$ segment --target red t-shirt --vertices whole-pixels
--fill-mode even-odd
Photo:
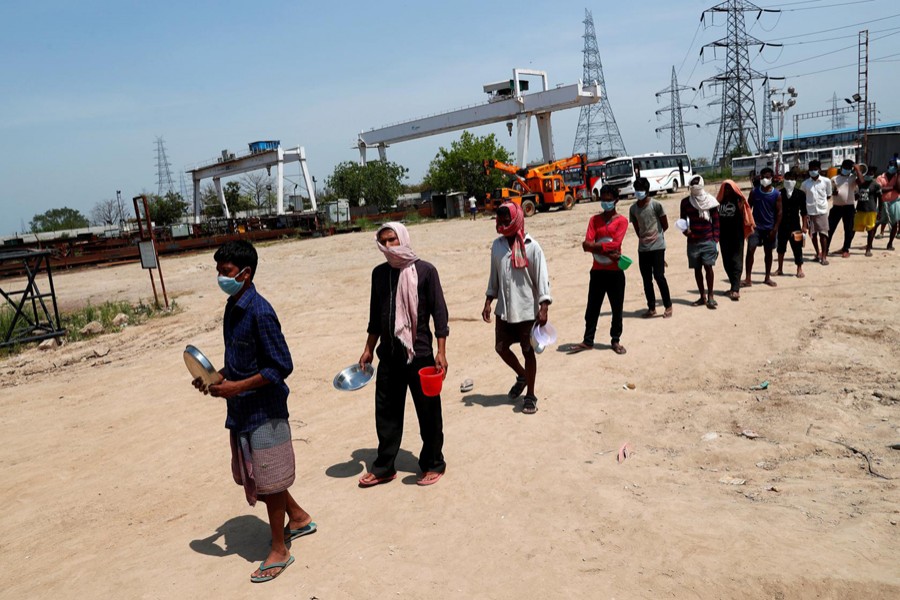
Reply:
[[[591,217],[585,237],[585,241],[592,243],[600,243],[604,251],[616,251],[621,253],[621,245],[628,228],[628,219],[622,215],[617,214],[607,223],[601,214]],[[595,254],[592,270],[619,270],[618,263],[610,258],[603,255]]]

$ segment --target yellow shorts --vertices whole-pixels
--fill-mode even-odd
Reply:
[[[877,212],[857,212],[854,217],[854,230],[857,232],[870,231],[876,227]]]

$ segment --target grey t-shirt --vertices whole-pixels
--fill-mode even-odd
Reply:
[[[640,252],[666,249],[666,245],[662,225],[660,221],[665,214],[662,204],[652,198],[646,206],[641,207],[636,203],[632,205],[629,211],[629,219],[632,223],[637,222],[640,232],[638,250]]]

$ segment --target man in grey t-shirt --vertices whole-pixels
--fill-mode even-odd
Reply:
[[[639,239],[638,254],[640,271],[642,276],[645,295],[649,309],[642,315],[645,319],[656,315],[656,300],[653,282],[655,281],[659,288],[665,310],[662,317],[667,318],[672,317],[672,304],[665,274],[665,252],[666,246],[664,233],[668,228],[668,221],[662,204],[649,196],[650,182],[645,178],[640,178],[635,181],[634,188],[637,202],[630,207],[629,218]]]

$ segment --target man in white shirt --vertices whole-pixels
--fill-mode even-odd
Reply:
[[[854,228],[855,206],[858,189],[866,183],[858,167],[854,164],[853,160],[847,159],[842,162],[840,173],[832,179],[832,186],[834,191],[833,202],[829,217],[829,247],[839,224],[843,220],[844,242],[840,250],[833,253],[840,253],[843,258],[849,257],[850,246],[855,234]]]
[[[527,389],[523,404],[522,413],[529,414],[537,413],[537,399],[534,393],[537,367],[535,352],[531,344],[531,331],[535,321],[544,326],[548,319],[548,307],[552,303],[546,259],[538,242],[524,232],[524,213],[520,207],[512,203],[505,203],[497,209],[496,228],[500,236],[492,243],[490,273],[482,315],[484,321],[490,324],[492,302],[496,299],[495,349],[502,359],[516,374],[516,381],[507,395],[512,399],[518,398]],[[515,342],[520,345],[525,363],[524,368],[510,348]]]
[[[473,221],[476,220],[477,210],[477,202],[475,196],[471,196],[468,198],[469,210],[472,217]]]
[[[828,221],[828,200],[831,196],[833,191],[831,179],[821,176],[819,171],[822,164],[817,160],[809,161],[809,177],[801,184],[801,190],[806,194],[806,200],[808,229],[816,252],[818,261],[823,265],[828,265],[827,255],[829,226]]]

